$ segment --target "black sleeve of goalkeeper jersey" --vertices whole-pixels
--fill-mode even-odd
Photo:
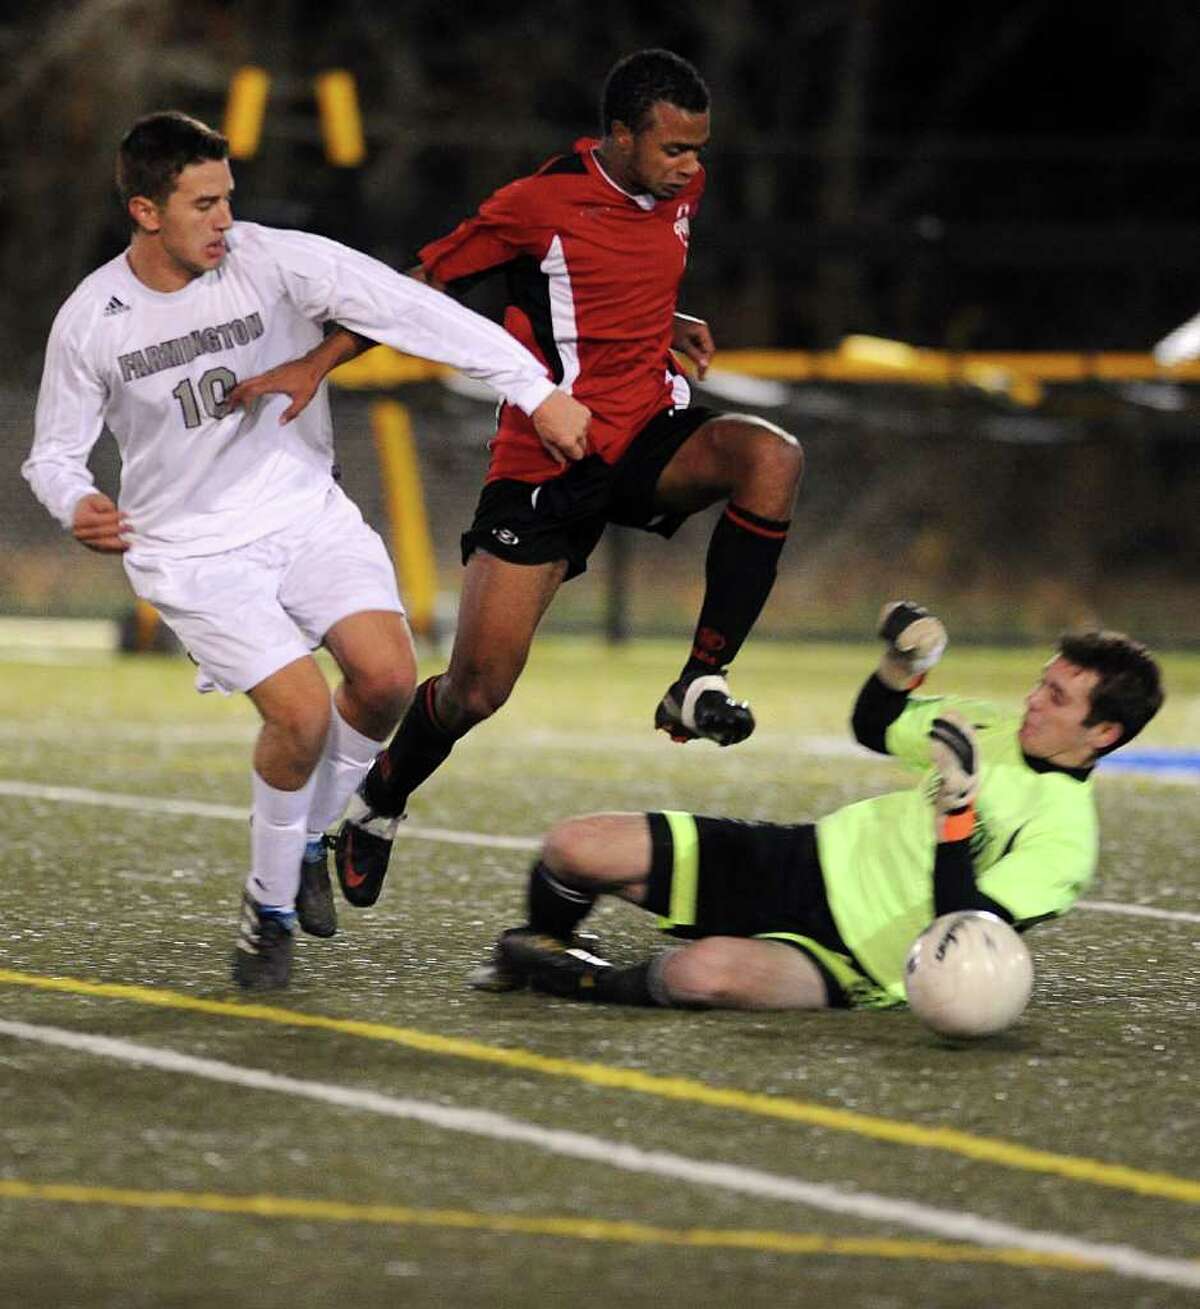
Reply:
[[[854,736],[857,741],[877,753],[888,754],[885,741],[887,728],[901,715],[908,701],[908,691],[891,689],[873,672],[859,692],[853,711],[851,723]]]
[[[970,848],[970,838],[957,841],[938,842],[934,868],[934,903],[936,916],[964,910],[981,910],[993,913],[1009,924],[1014,923],[1014,917],[1005,907],[982,892],[976,885],[973,858]]]

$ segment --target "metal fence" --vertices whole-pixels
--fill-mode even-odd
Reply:
[[[806,477],[776,588],[759,627],[764,635],[811,637],[859,634],[868,629],[881,599],[904,594],[938,606],[964,637],[1001,640],[1044,639],[1068,626],[1094,622],[1123,627],[1161,645],[1200,644],[1200,392],[1170,383],[1092,385],[1052,388],[1038,411],[1022,411],[973,390],[812,383],[772,389],[770,405],[737,403],[700,390],[697,398],[720,408],[757,409],[801,438],[809,455]],[[118,560],[83,551],[46,516],[18,475],[32,432],[33,392],[9,390],[0,397],[0,612],[32,615],[119,615],[132,601]],[[672,541],[612,528],[586,575],[563,588],[547,619],[548,628],[601,631],[616,625],[635,635],[688,632],[698,610],[712,511],[689,521]],[[470,519],[483,474],[493,414],[490,405],[434,381],[403,388],[402,399],[412,413],[440,579],[443,626],[451,625],[460,572],[457,538]],[[386,513],[370,431],[368,394],[337,391],[333,406],[344,485],[372,523],[384,529]],[[101,486],[111,490],[117,483],[115,449],[105,437],[92,460]]]

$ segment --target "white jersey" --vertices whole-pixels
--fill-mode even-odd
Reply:
[[[333,439],[326,389],[288,426],[278,424],[287,396],[267,396],[250,409],[227,410],[226,398],[238,382],[309,351],[322,340],[321,324],[332,320],[379,343],[459,368],[528,413],[554,391],[543,365],[503,329],[442,294],[359,252],[319,236],[238,222],[227,234],[228,252],[221,265],[173,293],[156,292],[136,278],[124,252],[85,278],[58,313],[48,341],[31,454],[21,469],[41,502],[68,529],[79,498],[96,490],[86,460],[106,424],[117,441],[122,461],[120,507],[130,520],[131,558],[219,553],[269,534],[322,504],[332,483]]]

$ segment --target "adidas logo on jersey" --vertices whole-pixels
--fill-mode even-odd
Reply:
[[[118,298],[115,294],[109,300],[103,312],[103,316],[112,316],[130,311],[131,307]]]

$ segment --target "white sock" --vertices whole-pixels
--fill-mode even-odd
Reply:
[[[270,786],[256,771],[252,773],[253,817],[251,832],[251,870],[247,883],[247,891],[258,904],[281,909],[293,909],[299,882],[300,864],[306,842],[306,827],[315,781],[315,774],[297,791],[283,791]]]
[[[340,817],[347,803],[385,743],[367,736],[358,731],[343,718],[334,702],[331,706],[331,720],[322,756],[315,772],[315,787],[310,804],[307,822],[307,837],[309,841],[315,840]]]

